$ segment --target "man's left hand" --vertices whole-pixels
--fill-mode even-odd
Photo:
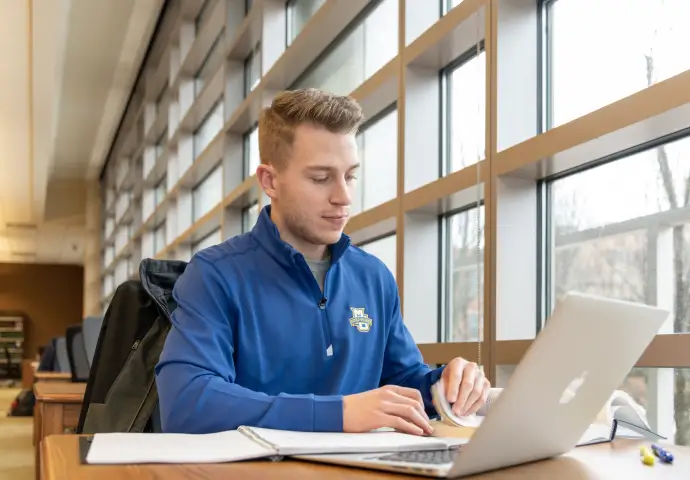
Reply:
[[[453,412],[459,416],[466,416],[476,413],[486,402],[491,387],[490,383],[485,377],[483,372],[476,363],[467,361],[461,357],[456,357],[448,363],[443,372],[441,377],[448,401],[451,403]]]

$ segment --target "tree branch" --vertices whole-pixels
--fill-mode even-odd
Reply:
[[[679,207],[673,182],[672,173],[668,161],[668,157],[665,146],[662,145],[656,148],[657,154],[657,158],[662,178],[663,185],[667,195],[671,209],[675,209]],[[648,87],[653,84],[654,60],[651,54],[645,54],[647,83]],[[686,199],[689,194],[686,188]]]

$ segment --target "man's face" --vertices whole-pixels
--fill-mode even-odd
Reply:
[[[338,241],[348,220],[355,177],[359,164],[355,134],[334,134],[323,128],[310,125],[301,125],[296,128],[291,155],[283,169],[279,171],[276,180],[277,203],[286,225],[294,236],[313,245],[330,245]]]

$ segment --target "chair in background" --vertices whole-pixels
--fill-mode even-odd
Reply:
[[[82,324],[70,326],[66,329],[66,343],[69,363],[73,382],[87,382],[89,375],[89,365],[85,348]]]
[[[71,373],[71,369],[68,354],[66,338],[63,336],[57,338],[55,343],[56,355],[56,367],[55,371],[65,373]]]
[[[90,368],[93,363],[93,361],[103,320],[103,316],[88,316],[84,319],[82,329],[84,341],[84,346],[86,351],[86,355],[89,367]]]
[[[58,370],[57,364],[56,351],[56,347],[57,337],[53,337],[50,341],[45,347],[40,359],[39,364],[36,370],[38,372],[52,372]]]

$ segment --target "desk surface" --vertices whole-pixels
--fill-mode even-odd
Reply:
[[[101,480],[154,479],[179,480],[195,478],[214,479],[240,478],[244,480],[277,478],[302,480],[341,479],[398,479],[406,477],[398,474],[388,474],[360,469],[336,467],[292,460],[277,462],[268,461],[205,465],[161,465],[93,466],[80,465],[77,435],[54,435],[44,439],[42,446],[42,479],[47,480],[76,480],[97,478]],[[554,459],[472,477],[476,479],[507,479],[554,480],[580,480],[610,478],[624,478],[628,480],[661,478],[687,480],[690,469],[690,448],[684,447],[669,448],[676,457],[674,466],[657,463],[654,467],[644,466],[639,459],[639,445],[636,441],[618,440],[614,443],[577,448],[567,455]]]
[[[37,401],[65,403],[82,403],[86,387],[86,383],[58,382],[42,382],[40,381],[34,384],[34,391]]]
[[[46,381],[71,381],[71,374],[62,372],[44,372],[36,371],[33,376],[39,381],[43,380]]]

